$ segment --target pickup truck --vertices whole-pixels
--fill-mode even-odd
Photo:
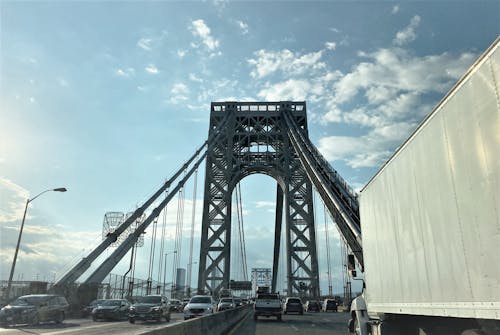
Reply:
[[[257,320],[258,316],[263,316],[267,317],[276,316],[278,321],[282,321],[282,310],[281,301],[279,295],[274,293],[265,293],[261,294],[257,294],[256,300],[254,306],[254,320]]]

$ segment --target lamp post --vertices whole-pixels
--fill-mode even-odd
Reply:
[[[166,279],[167,267],[167,256],[171,254],[175,254],[177,253],[176,249],[175,251],[169,252],[164,254],[165,261],[164,268],[163,285],[163,294],[165,294]]]
[[[42,192],[37,195],[31,199],[27,199],[25,208],[20,229],[16,247],[12,265],[11,267],[6,294],[7,299],[10,299],[10,292],[12,284],[13,274],[14,276],[15,267],[21,239],[25,221],[25,219],[29,203],[33,202],[34,200],[43,194],[50,191],[61,192],[65,192],[68,190],[65,188],[56,188],[54,189],[49,189]]]

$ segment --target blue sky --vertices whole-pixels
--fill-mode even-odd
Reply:
[[[47,188],[65,186],[69,192],[47,194],[35,201],[30,208],[15,278],[51,277],[85,254],[100,239],[103,216],[106,211],[130,211],[147,198],[207,138],[210,102],[229,100],[277,101],[282,100],[307,100],[310,137],[337,170],[357,189],[361,188],[389,156],[500,32],[500,3],[496,1],[391,2],[387,1],[259,2],[206,1],[202,2],[30,2],[0,1],[0,182],[1,278],[7,278],[25,199]],[[270,177],[252,176],[242,181],[245,226],[249,267],[271,267],[275,184]],[[176,201],[169,208],[167,249],[173,249]],[[323,240],[319,245],[322,291],[326,290]],[[191,200],[186,202],[185,237],[191,218]],[[323,231],[322,204],[317,201],[319,231]],[[198,187],[197,208],[201,210],[202,177]],[[120,264],[114,272],[123,273],[128,264]],[[146,247],[139,264],[147,264]],[[187,199],[192,199],[192,185],[187,187]],[[187,252],[183,252],[180,263],[187,264]],[[338,265],[338,246],[332,246],[333,251]],[[202,212],[198,211],[197,236]],[[337,279],[334,290],[341,290]],[[199,258],[196,247],[194,261]]]

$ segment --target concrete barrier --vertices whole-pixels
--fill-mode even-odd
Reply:
[[[197,318],[178,323],[170,326],[141,333],[141,335],[160,335],[164,334],[173,335],[223,335],[227,333],[241,320],[249,313],[253,310],[251,306],[241,306],[241,307],[234,309],[216,313],[211,315]]]

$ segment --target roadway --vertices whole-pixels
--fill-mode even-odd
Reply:
[[[18,326],[6,328],[0,328],[0,335],[40,334],[47,335],[75,335],[79,334],[92,335],[121,335],[126,334],[135,335],[139,335],[145,332],[160,328],[164,328],[177,323],[183,321],[183,313],[172,313],[170,322],[161,321],[161,323],[136,321],[136,324],[131,324],[127,321],[102,321],[94,322],[91,318],[83,319],[66,319],[62,324],[47,323],[36,326]]]
[[[340,312],[336,313],[331,312],[327,313],[304,313],[304,315],[282,315],[282,321],[278,321],[274,318],[259,317],[255,322],[253,318],[253,313],[251,313],[244,319],[228,334],[232,335],[283,335],[296,334],[319,335],[344,335],[348,334],[347,327],[347,322],[349,318],[349,313]]]
[[[306,313],[303,315],[283,315],[282,321],[278,321],[274,318],[259,317],[255,322],[252,311],[230,331],[228,335],[281,335],[296,334],[319,335],[347,335],[347,322],[349,318],[349,313]],[[18,335],[22,334],[43,335],[78,335],[82,334],[91,335],[139,335],[149,331],[161,328],[165,328],[183,321],[183,313],[171,313],[171,322],[167,323],[143,322],[138,321],[134,324],[124,321],[103,321],[95,322],[90,319],[67,319],[61,324],[48,323],[37,326],[18,326],[7,328],[0,328],[0,335]]]

